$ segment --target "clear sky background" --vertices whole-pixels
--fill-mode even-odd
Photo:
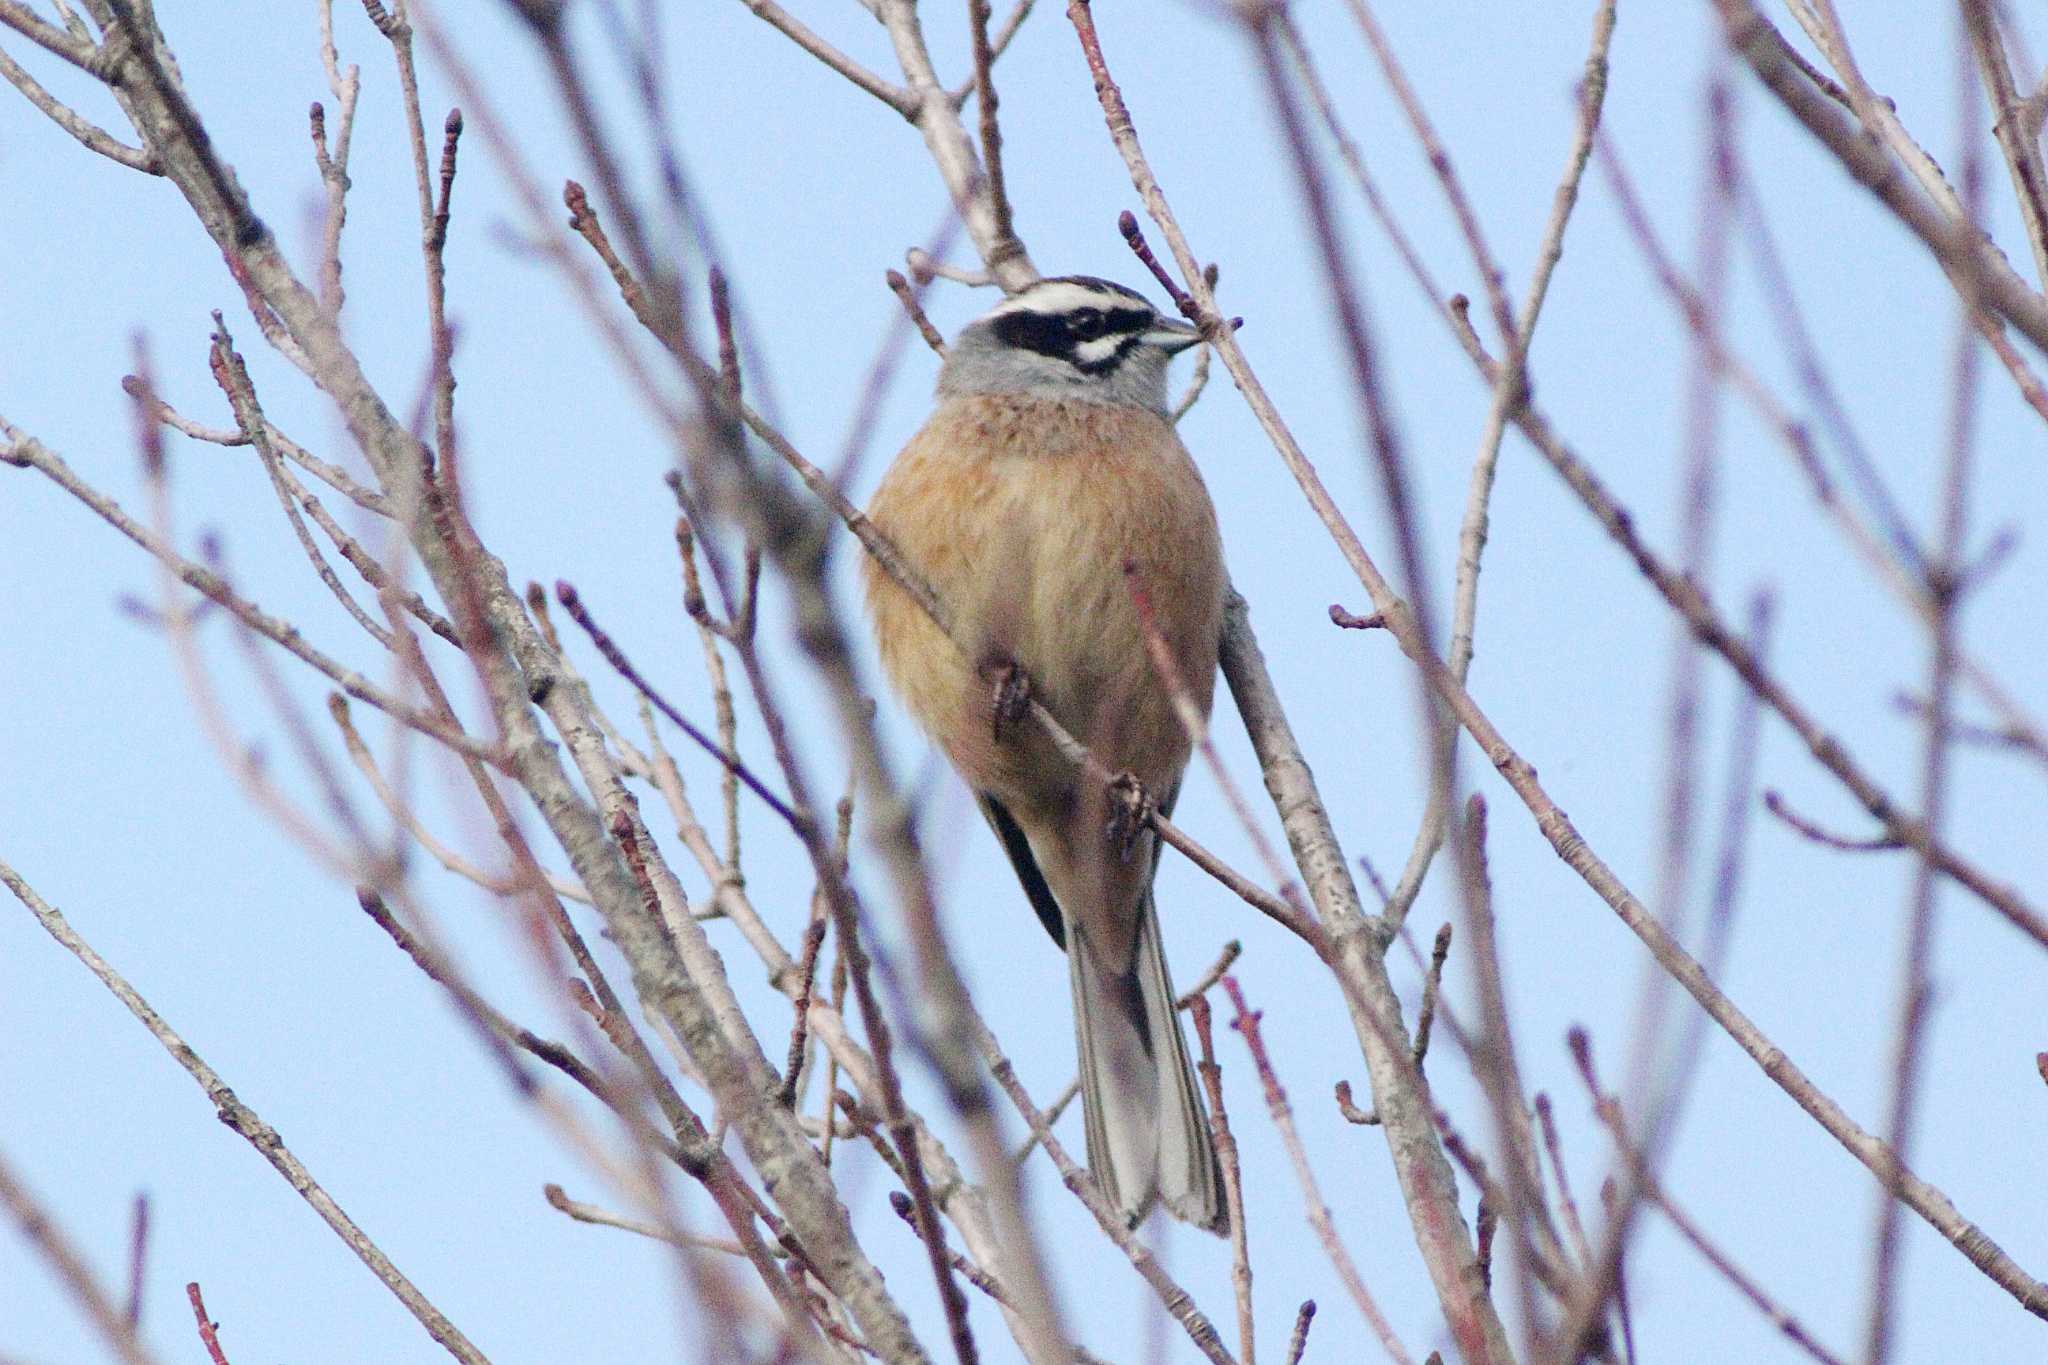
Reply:
[[[539,1187],[602,1197],[476,1046],[467,1026],[316,866],[237,793],[158,634],[117,607],[156,593],[151,561],[34,473],[0,468],[0,850],[282,1134],[335,1197],[488,1356],[503,1362],[695,1358],[667,1258],[653,1243],[568,1222]],[[434,1360],[439,1352],[132,1020],[13,900],[0,903],[0,1146],[112,1280],[137,1191],[153,1208],[145,1328],[166,1359],[198,1359],[182,1286],[197,1279],[237,1364]],[[829,464],[844,447],[863,383],[897,307],[881,277],[942,220],[946,197],[915,132],[752,17],[709,0],[673,8],[666,55],[672,127],[736,284],[755,353],[749,381],[800,447]],[[549,268],[500,169],[472,136],[456,191],[449,308],[459,330],[459,407],[473,509],[515,580],[568,578],[687,712],[708,717],[697,644],[677,604],[666,450]],[[206,371],[208,312],[222,308],[274,418],[305,445],[347,460],[333,412],[263,347],[216,253],[167,184],[90,156],[10,92],[0,92],[0,412],[138,512],[143,507],[122,376],[145,337],[166,398],[212,424],[229,420]],[[1511,436],[1493,506],[1472,688],[1593,845],[1642,894],[1654,881],[1673,630],[1659,602],[1550,471]],[[1381,564],[1394,562],[1298,198],[1243,35],[1196,5],[1097,5],[1112,64],[1154,163],[1199,254],[1220,264],[1246,352]],[[1391,640],[1331,628],[1364,595],[1222,376],[1182,428],[1218,503],[1237,582],[1345,843],[1391,875],[1422,807],[1412,681]],[[1918,248],[1739,73],[1733,81],[1746,169],[1759,187],[1817,342],[1884,477],[1931,535],[1957,325],[1952,291]],[[1889,787],[1913,799],[1919,736],[1891,703],[1922,683],[1927,644],[1825,526],[1790,461],[1746,412],[1730,404],[1710,585],[1731,616],[1752,590],[1777,595],[1774,660],[1794,689]],[[1914,1165],[2035,1275],[2048,1272],[2048,961],[1979,903],[1944,894],[1927,1088]],[[1733,998],[1867,1128],[1881,1129],[1909,861],[1817,849],[1759,813],[1724,978]],[[1712,1034],[1667,1181],[1729,1251],[1837,1350],[1860,1342],[1876,1183],[1720,1035]],[[1365,1074],[1334,987],[1300,947],[1177,858],[1162,870],[1160,901],[1176,976],[1188,981],[1240,937],[1244,987],[1264,1008],[1301,1128],[1366,1279],[1417,1358],[1444,1342],[1378,1132],[1346,1126],[1328,1098]],[[1668,552],[1683,508],[1678,477],[1688,370],[1684,325],[1658,295],[1596,166],[1572,229],[1533,360],[1538,398]],[[1384,4],[1379,8],[1520,295],[1561,165],[1591,5]],[[1648,958],[1468,747],[1467,778],[1490,798],[1502,951],[1530,1087],[1554,1096],[1582,1204],[1591,1205],[1609,1153],[1571,1069],[1564,1034],[1588,1028],[1617,1077]],[[189,89],[228,161],[295,261],[311,260],[320,193],[304,133],[308,100],[326,99],[310,3],[159,6]],[[1119,210],[1137,206],[1107,138],[1071,27],[1042,2],[998,70],[1017,224],[1039,264],[1148,285],[1115,230]],[[1035,1094],[1049,1099],[1073,1073],[1066,978],[957,784],[887,701],[883,712],[923,813],[956,943],[983,1007]],[[336,6],[343,56],[364,68],[344,262],[350,335],[381,388],[404,411],[427,365],[410,172],[388,51],[351,5]],[[1460,508],[1488,397],[1347,189],[1342,218],[1383,348],[1445,603]],[[1719,52],[1709,6],[1623,0],[1605,125],[1670,243],[1691,259],[1705,132],[1703,93]],[[2025,529],[2011,558],[1969,604],[1968,640],[2038,714],[2048,699],[2048,468],[2040,425],[1995,369],[1984,379],[1975,545],[2007,525]],[[1306,1225],[1238,1039],[1219,1038],[1239,1141],[1249,1149],[1260,1344],[1275,1360],[1297,1303],[1321,1304],[1309,1361],[1375,1357]],[[245,451],[172,443],[181,540],[217,529],[244,586],[365,669],[383,670],[301,562],[259,466]],[[1361,40],[1335,6],[1299,7],[1353,131],[1445,287],[1480,290],[1430,177]],[[1914,1217],[1907,1217],[1901,1362],[2041,1360],[2048,1333]],[[1785,1360],[1792,1348],[1651,1217],[1629,1276],[1644,1361]],[[1944,6],[1844,5],[1870,80],[1945,164],[1956,165],[1953,21]],[[1034,1164],[1036,1206],[1080,1340],[1108,1360],[1143,1358],[1154,1303],[1053,1177]],[[1953,803],[1956,843],[2034,901],[2048,898],[2043,769],[2004,756],[1959,752]],[[548,184],[586,175],[525,36],[486,2],[438,5]],[[477,980],[511,1013],[548,1033],[557,1019],[499,906],[422,865],[420,883]],[[13,1232],[0,1235],[0,1357],[54,1364],[102,1357],[79,1316]],[[848,1179],[890,1283],[923,1322],[937,1322],[929,1274],[872,1164]],[[1780,724],[1766,724],[1761,774],[1815,820],[1860,833],[1858,811]],[[221,621],[205,631],[216,679],[272,768],[296,792],[304,776]],[[808,901],[800,864],[759,807],[747,810],[755,902],[792,941]],[[1747,256],[1738,260],[1732,345],[1803,409]],[[937,361],[913,346],[887,393],[858,485],[917,427]],[[1183,1230],[1155,1228],[1175,1272],[1219,1324],[1232,1312],[1222,1245]],[[1257,864],[1211,779],[1192,775],[1176,819],[1240,867]],[[857,5],[810,0],[807,21],[877,69],[893,69],[882,30]],[[474,848],[490,833],[474,803],[436,770],[421,786],[436,827]],[[1735,690],[1712,666],[1703,747],[1717,809]],[[1444,1043],[1431,1073],[1461,1128],[1485,1133],[1467,1067]],[[729,928],[713,927],[736,981],[770,1037],[786,1026]],[[118,112],[83,80],[0,35],[7,49],[112,128]],[[844,770],[828,722],[799,711],[799,739],[826,791]],[[967,71],[963,22],[933,5],[930,35],[945,76]],[[1216,729],[1232,772],[1256,791],[1256,768],[1226,699]],[[949,333],[990,296],[942,284],[929,301]],[[1412,921],[1420,938],[1453,912],[1439,874]],[[765,630],[788,677],[798,672],[778,600]],[[2002,167],[1990,165],[1995,228],[2015,247]],[[1470,959],[1454,950],[1446,989],[1471,1014]],[[985,1302],[976,1323],[992,1360],[1013,1349]],[[600,696],[630,715],[627,694],[582,652]],[[427,62],[429,127],[455,98]],[[283,664],[317,715],[325,686]],[[1395,978],[1413,1006],[1417,973],[1397,949]]]

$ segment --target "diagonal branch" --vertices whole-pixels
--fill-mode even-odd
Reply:
[[[2036,278],[2048,289],[2048,185],[2038,138],[2027,134],[2026,121],[1993,5],[1986,0],[1960,0],[1966,30],[1993,116],[1992,131],[2006,163],[2036,268]]]
[[[910,91],[890,83],[858,63],[789,13],[775,0],[738,0],[750,11],[792,40],[799,47],[906,119],[915,122],[919,103]]]
[[[1802,74],[1782,36],[1758,12],[1750,0],[1715,0],[1730,45],[1778,101],[1837,159],[1844,169],[1922,241],[1960,289],[1967,282],[1979,305],[2007,320],[2043,352],[2048,352],[2048,300],[2021,279],[1994,245],[1969,222],[1938,206],[1912,185],[1884,149],[1872,141]]]
[[[0,74],[49,119],[88,149],[130,168],[151,175],[161,175],[162,171],[146,151],[123,143],[53,96],[4,51],[0,49]]]
[[[42,899],[13,868],[0,861],[0,879],[59,944],[74,955],[129,1010],[205,1091],[221,1121],[252,1145],[410,1312],[442,1347],[466,1365],[488,1365],[486,1358],[398,1269],[319,1184],[279,1137],[148,1003],[132,986],[78,935],[59,911]]]

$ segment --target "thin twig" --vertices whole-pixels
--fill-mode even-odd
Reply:
[[[1618,1099],[1602,1090],[1592,1064],[1590,1045],[1583,1029],[1573,1028],[1570,1047],[1582,1080],[1586,1084],[1597,1114],[1635,1180],[1643,1185],[1643,1196],[1665,1214],[1689,1244],[1797,1346],[1824,1365],[1841,1365],[1840,1359],[1822,1348],[1791,1314],[1775,1303],[1760,1287],[1705,1237],[1695,1222],[1680,1209],[1650,1171],[1630,1137],[1627,1122]],[[1630,1337],[1629,1358],[1635,1357],[1629,1318],[1624,1308],[1622,1319],[1625,1333]],[[1611,1185],[1603,1191],[1603,1199],[1612,1200]]]
[[[1803,837],[1815,843],[1843,852],[1878,852],[1899,850],[1904,847],[1903,841],[1894,834],[1859,837],[1847,836],[1832,832],[1793,809],[1780,791],[1768,789],[1762,799],[1765,809]]]
[[[2048,300],[2027,284],[1982,233],[1923,190],[1928,182],[1912,185],[1884,143],[1844,117],[1826,95],[1815,89],[1792,61],[1790,47],[1749,0],[1714,0],[1729,42],[1773,96],[1850,174],[1923,243],[1956,285],[1976,292],[1976,303],[2005,318],[2038,348],[2048,351]],[[1882,129],[1895,126],[1896,114],[1884,119],[1876,112],[1889,106],[1874,97],[1855,100],[1858,113],[1880,118]],[[1912,159],[1916,169],[1932,162],[1922,152]]]
[[[1243,1183],[1236,1137],[1230,1129],[1221,1080],[1221,1071],[1215,1056],[1209,1003],[1198,993],[1189,1006],[1201,1055],[1197,1066],[1209,1101],[1211,1136],[1222,1173],[1232,1248],[1232,1280],[1238,1320],[1239,1354],[1243,1365],[1256,1365],[1252,1290],[1253,1276],[1250,1263]]]
[[[1887,1134],[1890,1162],[1882,1174],[1887,1189],[1877,1216],[1864,1352],[1867,1365],[1886,1365],[1893,1342],[1902,1236],[1899,1191],[1921,1104],[1933,988],[1933,961],[1941,870],[1933,846],[1952,801],[1953,743],[1950,722],[1954,706],[1968,533],[1968,514],[1978,428],[1978,354],[1971,320],[1978,308],[1972,285],[1964,283],[1952,367],[1948,440],[1941,495],[1939,542],[1926,572],[1926,592],[1935,609],[1930,631],[1928,703],[1920,773],[1922,818],[1929,836],[1913,873],[1897,1007]],[[1959,70],[1956,85],[1960,110],[1962,213],[1972,222],[1982,219],[1984,174],[1977,139],[1980,131],[1967,73]],[[2029,212],[2028,225],[2038,251],[2048,251],[2040,236],[2042,222]],[[1966,3],[1966,20],[1996,25],[1990,14],[1974,15]],[[2002,73],[2006,62],[2001,51],[1994,62]]]
[[[820,915],[812,920],[805,934],[799,961],[800,984],[795,1003],[790,1039],[779,1096],[785,1106],[795,1107],[806,1053],[810,1006],[818,957],[825,938],[829,920]]]
[[[228,399],[243,434],[258,452],[280,504],[302,550],[321,582],[354,620],[381,646],[388,650],[394,647],[389,631],[370,614],[342,584],[310,533],[283,468],[283,460],[268,440],[268,428],[244,360],[235,350],[219,311],[214,312],[216,330],[210,350],[211,369]]]
[[[681,1236],[659,1226],[611,1212],[596,1205],[570,1198],[559,1185],[550,1183],[543,1186],[543,1196],[549,1205],[573,1220],[596,1226],[611,1227],[679,1247],[713,1251],[745,1259],[749,1252],[736,1241],[688,1234]]]
[[[1550,1099],[1547,1093],[1539,1092],[1534,1096],[1533,1105],[1558,1192],[1562,1218],[1581,1266],[1591,1264],[1593,1255],[1576,1202],[1572,1193]]]
[[[1048,1117],[1036,1108],[985,1024],[977,1016],[973,1021],[980,1050],[991,1072],[1057,1170],[1064,1185],[1078,1198],[1096,1222],[1159,1297],[1168,1314],[1186,1330],[1192,1343],[1212,1365],[1235,1365],[1234,1358],[1223,1344],[1213,1323],[1126,1224],[1121,1214],[1112,1208],[1089,1173],[1073,1161],[1051,1130]]]
[[[909,280],[898,271],[891,269],[885,273],[885,281],[901,303],[906,314],[928,346],[934,353],[943,357],[948,349],[943,336],[925,313]]]
[[[1176,1010],[1187,1010],[1192,1008],[1194,1002],[1214,987],[1236,962],[1242,952],[1242,943],[1233,939],[1225,943],[1216,961],[1179,996],[1175,1004]]]
[[[148,151],[125,144],[53,96],[4,51],[0,49],[0,77],[8,81],[33,105],[60,128],[88,149],[131,169],[152,175],[163,175],[161,167]],[[13,22],[8,13],[0,12],[0,21]]]
[[[139,1328],[143,1314],[143,1297],[150,1225],[150,1202],[146,1193],[137,1193],[132,1206],[128,1284],[123,1316],[132,1331]]]
[[[740,0],[741,4],[793,41],[800,48],[905,118],[914,120],[917,110],[915,96],[908,90],[890,83],[858,63],[810,29],[772,0]]]
[[[968,0],[969,23],[972,39],[972,55],[983,171],[993,217],[993,237],[983,255],[992,270],[1022,248],[1014,229],[1012,213],[1003,171],[997,95],[992,76],[994,55],[989,33],[991,10],[988,0]]]
[[[955,1270],[971,1284],[997,1302],[1007,1305],[1008,1301],[1000,1284],[982,1268],[976,1265],[965,1256],[949,1247],[946,1253]],[[913,1203],[908,1196],[900,1191],[891,1191],[889,1197],[892,1209],[915,1234],[917,1229]]]
[[[1614,0],[1602,0],[1594,16],[1591,44],[1577,93],[1578,115],[1564,170],[1554,193],[1550,215],[1538,247],[1537,260],[1500,367],[1494,377],[1488,411],[1468,481],[1467,501],[1460,527],[1448,659],[1449,672],[1462,684],[1468,680],[1475,653],[1479,579],[1490,520],[1489,509],[1503,440],[1511,412],[1527,399],[1529,355],[1553,274],[1563,254],[1564,240],[1600,122],[1608,80],[1608,58],[1616,16]],[[1433,793],[1403,870],[1383,913],[1398,926],[1413,905],[1434,856],[1446,836],[1451,807]],[[1448,189],[1457,185],[1446,164],[1440,172]],[[1474,258],[1483,269],[1489,264],[1482,247]],[[1455,727],[1455,720],[1445,715],[1441,723]]]
[[[212,1320],[204,1305],[200,1286],[196,1281],[186,1284],[187,1296],[195,1318],[198,1334],[213,1365],[230,1365],[218,1338],[218,1324]]]
[[[1292,1331],[1284,1365],[1300,1365],[1306,1346],[1311,1324],[1317,1312],[1317,1303],[1313,1299],[1305,1301],[1300,1305]]]
[[[1231,1026],[1243,1036],[1263,1088],[1268,1108],[1302,1191],[1307,1218],[1351,1297],[1390,1360],[1405,1365],[1411,1360],[1374,1299],[1334,1225],[1293,1120],[1291,1108],[1265,1048],[1259,1028],[1262,1012],[1250,1010],[1234,977],[1226,976],[1222,983],[1235,1011]]]
[[[1413,1052],[1416,1065],[1420,1070],[1426,1058],[1440,993],[1441,979],[1453,938],[1453,925],[1447,920],[1439,929],[1434,939],[1428,968],[1425,974],[1423,993],[1418,1013]]]
[[[416,810],[393,790],[354,724],[345,699],[339,694],[329,695],[328,711],[341,733],[347,754],[390,815],[428,854],[449,871],[498,895],[522,894],[528,888],[520,878],[494,875],[475,865],[427,831]],[[555,894],[583,904],[592,903],[588,891],[572,879],[548,873],[548,885]]]
[[[298,628],[268,613],[238,593],[217,573],[181,557],[151,531],[138,523],[113,499],[88,486],[57,454],[0,418],[0,461],[39,471],[167,567],[175,577],[229,611],[245,625],[279,645],[332,680],[342,691],[466,756],[503,769],[509,762],[496,746],[470,737],[451,725],[400,700],[307,643]]]
[[[1035,6],[1036,0],[1016,0],[1010,12],[989,44],[991,64],[1002,56]],[[964,107],[966,100],[974,95],[978,89],[979,72],[977,71],[950,91],[950,98],[956,108]]]
[[[312,1177],[270,1126],[262,1121],[128,983],[75,932],[62,914],[38,895],[13,868],[0,861],[0,879],[60,945],[73,954],[129,1010],[205,1091],[220,1120],[252,1145],[424,1327],[433,1340],[466,1365],[486,1365],[485,1357],[397,1268]]]
[[[771,790],[746,764],[689,721],[647,682],[609,635],[594,621],[573,585],[558,580],[555,595],[579,626],[584,629],[609,665],[709,755],[721,764],[786,822],[801,833],[809,821],[797,813],[788,802]]]
[[[346,217],[346,197],[350,182],[348,173],[351,145],[360,90],[359,68],[353,64],[342,70],[333,32],[333,0],[319,0],[320,57],[338,110],[331,140],[324,107],[317,101],[310,106],[309,120],[315,163],[325,188],[326,209],[321,232],[318,272],[321,304],[330,317],[338,317],[344,303],[340,243]]]
[[[2036,279],[2048,289],[2048,192],[2039,140],[2026,136],[2025,119],[1994,5],[1987,0],[1960,0],[1960,7],[1985,94],[1994,115],[1992,130],[2007,166],[2036,269]]]
[[[1269,875],[1296,917],[1296,933],[1313,944],[1319,935],[1312,912],[1295,878],[1289,873],[1222,760],[1210,736],[1204,708],[1199,706],[1157,621],[1151,598],[1135,560],[1127,560],[1123,566],[1125,583],[1135,609],[1151,664],[1189,741],[1202,756]]]
[[[109,1350],[126,1365],[155,1365],[156,1358],[141,1341],[133,1324],[57,1221],[32,1194],[4,1157],[0,1157],[0,1205],[17,1225],[23,1238],[62,1283],[67,1294],[94,1326]],[[14,887],[13,873],[0,864],[0,871]]]

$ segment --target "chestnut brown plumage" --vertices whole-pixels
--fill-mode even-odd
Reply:
[[[1166,360],[1196,340],[1192,328],[1160,318],[1142,298],[1105,281],[1074,277],[1039,282],[966,328],[947,354],[935,413],[898,456],[867,510],[945,604],[959,648],[872,559],[863,566],[884,672],[969,786],[1044,925],[1068,952],[1090,1167],[1108,1198],[1133,1223],[1161,1200],[1176,1217],[1219,1232],[1226,1222],[1217,1164],[1177,1016],[1151,890],[1159,848],[1150,829],[1129,830],[1109,793],[1074,767],[1029,719],[999,725],[997,676],[1013,676],[1112,771],[1128,772],[1163,809],[1172,809],[1191,743],[1149,661],[1125,570],[1131,564],[1196,704],[1206,713],[1214,687],[1226,578],[1214,510],[1200,476],[1164,411]]]

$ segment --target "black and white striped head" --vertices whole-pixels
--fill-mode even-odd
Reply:
[[[1160,315],[1143,296],[1120,285],[1090,276],[1065,276],[1039,280],[961,330],[950,347],[937,384],[941,396],[969,393],[1015,393],[1137,406],[1164,412],[1166,405],[1166,373],[1170,357],[1200,341],[1195,327]]]

